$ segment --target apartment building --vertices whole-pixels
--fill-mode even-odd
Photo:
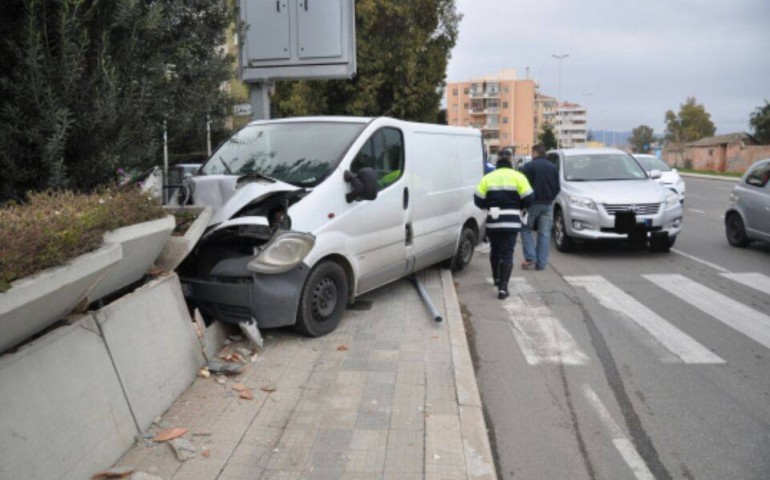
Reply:
[[[481,130],[489,153],[495,153],[502,147],[515,146],[518,153],[528,154],[531,147],[535,143],[536,133],[534,121],[535,115],[535,96],[536,86],[533,80],[517,80],[515,69],[505,69],[495,74],[460,82],[448,83],[445,90],[446,97],[447,121],[449,125],[474,127]]]
[[[574,103],[562,102],[559,106],[555,123],[555,133],[560,146],[563,148],[582,148],[586,147],[588,134],[587,119],[587,112],[585,107]]]

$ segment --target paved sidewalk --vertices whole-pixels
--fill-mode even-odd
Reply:
[[[288,330],[264,330],[265,345],[254,361],[237,376],[198,378],[145,437],[165,428],[178,427],[189,429],[183,438],[193,444],[196,456],[181,463],[168,444],[141,439],[118,463],[165,480],[184,479],[252,480],[257,479],[496,479],[479,395],[451,273],[447,270],[431,269],[419,276],[445,322],[434,323],[413,285],[406,279],[363,296],[355,309],[348,309],[336,331],[319,339],[304,338]],[[243,399],[233,387],[253,392],[254,400]],[[240,341],[227,347],[232,351],[249,346]]]

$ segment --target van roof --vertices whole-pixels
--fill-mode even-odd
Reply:
[[[269,123],[290,123],[313,122],[351,123],[362,124],[367,124],[376,121],[381,120],[409,126],[416,130],[425,129],[429,131],[437,127],[444,132],[452,132],[466,134],[470,132],[480,135],[480,130],[474,128],[425,123],[402,120],[386,116],[374,117],[338,116],[308,116],[304,117],[295,117],[276,119],[256,120],[248,123],[254,125]]]

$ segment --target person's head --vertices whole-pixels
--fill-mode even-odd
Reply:
[[[513,154],[510,149],[503,149],[498,152],[497,157],[496,165],[499,166],[503,165],[504,166],[512,166],[512,160]]]
[[[544,146],[540,144],[537,144],[532,147],[532,157],[535,158],[540,157],[544,157],[546,152]]]

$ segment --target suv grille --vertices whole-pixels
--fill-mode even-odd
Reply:
[[[647,204],[603,204],[603,206],[609,215],[615,215],[616,212],[621,211],[627,211],[629,210],[634,211],[638,215],[657,215],[661,204],[655,203],[649,203]]]

